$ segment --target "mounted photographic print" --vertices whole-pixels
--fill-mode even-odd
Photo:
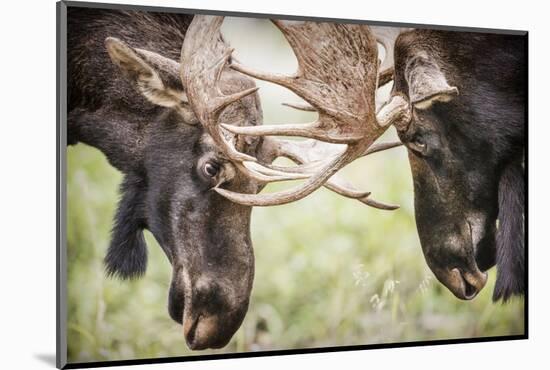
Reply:
[[[462,28],[261,14],[249,14],[60,1],[58,5],[58,367],[65,368],[377,348],[527,338],[526,175],[527,168],[527,32]]]

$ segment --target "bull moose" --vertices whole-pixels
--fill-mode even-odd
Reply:
[[[282,204],[298,200],[323,185],[342,195],[379,208],[394,208],[370,199],[368,192],[359,191],[333,174],[359,156],[396,146],[391,144],[372,144],[391,125],[406,119],[409,112],[402,96],[394,98],[376,114],[374,97],[378,81],[377,41],[367,25],[275,21],[295,51],[300,67],[295,76],[280,76],[251,71],[234,60],[231,49],[220,33],[223,17],[197,16],[148,12],[68,8],[68,144],[84,143],[100,149],[112,165],[124,174],[120,198],[105,262],[107,273],[124,279],[138,277],[146,271],[147,252],[142,230],[149,229],[161,246],[173,268],[168,307],[171,318],[182,325],[187,343],[191,349],[219,348],[225,346],[241,323],[247,311],[254,273],[254,258],[250,235],[250,207]],[[318,111],[320,119],[309,125],[262,126],[262,111],[254,82],[246,74],[274,81],[294,91],[312,105],[298,108]],[[279,193],[257,194],[267,182],[304,179],[300,186]],[[272,161],[281,155],[297,162],[296,166],[273,166]],[[272,134],[307,137],[305,141],[281,140],[263,136]],[[240,131],[249,127],[262,127],[260,131]]]
[[[511,296],[523,294],[525,288],[524,215],[524,175],[526,96],[526,38],[522,35],[502,35],[416,29],[401,33],[396,39],[394,56],[395,64],[393,96],[403,96],[411,105],[411,121],[404,125],[396,125],[400,139],[407,146],[414,183],[416,223],[426,261],[438,279],[460,299],[472,299],[484,286],[487,280],[486,270],[497,264],[497,278],[492,300],[507,301]]]

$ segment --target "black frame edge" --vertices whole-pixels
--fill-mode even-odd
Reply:
[[[57,231],[56,236],[56,367],[60,369],[67,365],[67,347],[66,284],[67,276],[66,271],[67,267],[66,250],[66,136],[66,92],[67,70],[66,66],[67,60],[66,56],[67,44],[67,6],[64,1],[56,2],[56,135],[56,227]]]
[[[529,144],[528,146],[529,138],[529,31],[524,34],[525,40],[525,59],[526,63],[525,74],[525,85],[524,87],[526,96],[525,97],[526,102],[524,115],[525,115],[524,159],[524,168],[525,196],[524,200],[525,204],[524,215],[524,235],[525,277],[524,310],[524,333],[527,339],[529,338],[529,301],[528,297],[529,287],[529,237],[528,239],[529,231],[528,223],[529,217],[529,182],[528,178],[529,168]]]
[[[456,344],[465,344],[480,343],[529,339],[524,335],[520,335],[451,339],[405,342],[385,343],[365,345],[311,348],[250,352],[185,356],[168,357],[164,358],[141,359],[125,360],[103,361],[79,363],[69,363],[62,369],[73,369],[136,365],[185,362],[204,361],[245,358],[281,356],[311,354],[340,352],[381,349],[404,348]]]
[[[516,35],[524,35],[529,31],[525,30],[503,29],[498,29],[475,27],[470,27],[450,26],[430,24],[423,24],[400,22],[393,22],[359,19],[338,18],[277,14],[260,13],[237,11],[228,11],[205,9],[181,8],[168,7],[124,4],[118,4],[95,2],[87,2],[69,1],[61,0],[66,6],[88,8],[114,9],[163,12],[190,14],[202,14],[254,18],[273,18],[289,20],[308,20],[356,24],[368,24],[380,26],[406,27],[417,28],[427,28],[437,30],[442,30],[468,32],[477,32]]]

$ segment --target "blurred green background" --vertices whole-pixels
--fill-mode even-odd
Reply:
[[[102,261],[109,242],[109,234],[116,205],[121,174],[109,165],[103,155],[95,149],[80,144],[68,149],[67,193],[68,287],[68,362],[116,360],[231,352],[430,340],[524,334],[524,300],[516,298],[504,305],[490,302],[496,272],[491,269],[489,284],[473,301],[465,302],[457,299],[433,277],[424,260],[415,228],[412,182],[405,149],[398,148],[355,161],[341,172],[359,188],[371,191],[375,199],[402,205],[399,210],[390,212],[371,209],[356,201],[343,198],[323,189],[303,200],[289,205],[254,209],[252,216],[252,235],[256,259],[256,274],[249,311],[242,326],[224,349],[195,352],[186,349],[182,328],[170,319],[167,310],[167,299],[172,267],[151,234],[146,233],[150,255],[147,274],[138,281],[123,282],[105,277]],[[266,20],[227,18],[223,27],[223,34],[236,49],[236,57],[247,65],[275,72],[290,73],[297,67],[292,52],[278,31]],[[279,103],[300,100],[287,90],[258,81],[264,112],[264,123],[308,122],[316,116],[282,107]],[[395,132],[391,128],[381,140],[396,140]],[[287,185],[268,186],[264,191],[275,191]]]

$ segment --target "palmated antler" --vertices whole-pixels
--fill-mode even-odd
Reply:
[[[288,88],[309,103],[318,112],[319,117],[315,122],[308,124],[295,124],[265,125],[256,127],[252,130],[224,126],[237,134],[300,136],[335,143],[350,143],[360,141],[377,129],[375,122],[375,113],[374,92],[376,88],[377,60],[377,47],[376,40],[368,30],[368,26],[310,22],[273,20],[274,24],[282,31],[295,53],[299,67],[295,74],[291,76],[273,74],[260,72],[236,63],[231,64],[232,68],[253,77],[272,82]]]
[[[318,120],[308,124],[289,124],[262,126],[235,126],[218,122],[222,109],[256,90],[252,88],[230,96],[223,95],[217,85],[221,74],[229,61],[231,51],[223,41],[219,32],[223,17],[196,16],[189,28],[182,52],[183,69],[182,76],[186,84],[189,100],[199,119],[219,146],[241,171],[253,178],[264,183],[300,179],[307,180],[300,186],[276,193],[260,194],[240,194],[216,186],[214,190],[231,200],[244,205],[261,206],[285,204],[302,198],[324,185],[342,195],[360,200],[369,205],[380,205],[376,202],[366,201],[369,193],[357,191],[342,180],[330,178],[339,170],[354,160],[366,154],[373,143],[393,121],[410,119],[408,103],[399,96],[395,97],[376,114],[374,97],[378,79],[377,41],[367,25],[347,25],[332,23],[273,21],[284,34],[294,51],[299,67],[293,76],[277,75],[256,71],[233,62],[230,67],[239,72],[284,86],[303,98],[310,105],[290,105],[296,108],[318,111]],[[272,135],[298,136],[311,139],[304,142],[269,139],[277,144],[276,155],[292,158],[298,165],[294,167],[279,167],[257,163],[254,158],[238,152],[226,138],[219,126],[234,134],[259,136]],[[315,149],[321,154],[313,155]]]

